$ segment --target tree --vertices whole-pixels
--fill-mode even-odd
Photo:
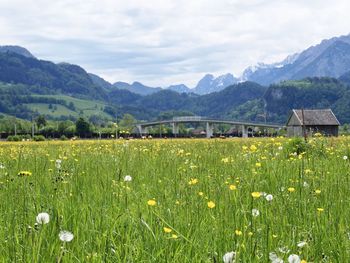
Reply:
[[[37,126],[40,130],[40,128],[46,126],[47,122],[44,115],[39,115],[36,119],[35,121],[37,125]]]
[[[85,137],[89,134],[91,133],[91,128],[90,123],[86,121],[83,117],[79,117],[75,124],[76,126],[76,131],[79,135],[81,137]]]
[[[128,133],[131,133],[134,127],[135,122],[136,124],[136,119],[130,114],[124,114],[122,119],[119,124],[120,127],[122,131],[124,131]]]

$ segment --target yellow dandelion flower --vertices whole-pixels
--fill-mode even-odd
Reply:
[[[305,260],[301,260],[301,262],[299,263],[307,263],[307,261]]]
[[[172,234],[171,237],[173,239],[177,239],[179,237],[175,234]]]
[[[260,162],[258,162],[254,165],[257,167],[261,167],[262,166]]]
[[[250,148],[251,151],[253,152],[257,150],[257,147],[255,145],[251,145]]]
[[[198,192],[199,197],[200,196],[203,196],[205,194],[202,192]]]
[[[207,204],[208,208],[212,209],[213,208],[215,207],[215,203],[213,201],[209,201]]]
[[[320,194],[321,192],[321,190],[317,189],[316,191],[315,189],[315,194]]]
[[[253,198],[257,198],[261,197],[261,193],[259,192],[252,192],[251,194]]]
[[[229,186],[229,189],[232,190],[232,191],[237,189],[237,187],[236,186],[232,184],[232,185]]]
[[[317,208],[317,211],[321,213],[322,212],[324,211],[324,208]]]
[[[235,229],[235,235],[240,236],[242,235],[242,231],[241,231],[237,229],[236,231]]]
[[[221,161],[221,162],[226,163],[230,162],[229,161],[229,159],[227,156],[226,158],[222,158]]]
[[[147,201],[147,204],[150,206],[154,206],[158,203],[153,199],[151,199]]]
[[[172,231],[172,229],[171,228],[163,227],[164,232],[167,233],[171,233]]]
[[[190,185],[194,185],[198,183],[198,179],[194,178],[190,178],[192,179],[187,183]]]
[[[288,190],[290,193],[295,192],[295,188],[291,187],[289,187]]]

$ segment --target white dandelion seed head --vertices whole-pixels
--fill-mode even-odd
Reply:
[[[304,247],[307,243],[306,241],[301,241],[297,243],[297,246],[300,248]]]
[[[62,160],[61,159],[57,159],[55,162],[55,167],[58,169],[62,168],[61,167]]]
[[[253,210],[252,208],[252,215],[255,217],[259,216],[260,214],[259,210],[254,208]]]
[[[5,169],[5,166],[4,165],[0,163],[0,169]]]
[[[226,263],[233,263],[235,262],[236,252],[232,251],[231,252],[227,252],[223,257],[223,262]]]
[[[36,218],[36,222],[39,224],[45,224],[49,223],[50,219],[50,217],[48,213],[44,212],[40,213],[39,213]]]
[[[273,195],[269,194],[267,195],[266,195],[265,199],[270,202],[271,201],[273,200]]]
[[[349,157],[345,155],[344,157],[343,155],[343,160],[347,160],[348,158]]]
[[[132,177],[130,175],[126,175],[124,178],[124,181],[127,182],[128,182],[132,181]]]
[[[306,188],[310,186],[309,185],[308,183],[304,181],[303,186],[304,187]]]
[[[301,261],[300,257],[299,256],[295,254],[291,254],[288,258],[288,262],[291,263],[300,263]]]
[[[59,235],[59,239],[64,242],[68,242],[72,241],[74,237],[73,233],[72,233],[68,231],[60,231]]]

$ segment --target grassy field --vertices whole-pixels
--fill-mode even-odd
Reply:
[[[104,117],[110,119],[113,117],[103,111],[106,104],[98,101],[91,101],[79,99],[63,95],[36,95],[32,97],[53,98],[66,101],[67,105],[70,103],[73,103],[75,107],[75,112],[63,105],[55,104],[51,104],[58,109],[49,109],[49,104],[41,103],[34,103],[24,104],[32,110],[37,111],[41,114],[49,115],[53,117],[70,116],[79,117],[81,114],[86,117],[90,117],[92,115],[96,115]]]
[[[307,144],[287,139],[165,140],[44,142],[0,143],[0,262],[223,262],[223,255],[232,251],[236,253],[236,262],[276,262],[280,259],[288,262],[350,262],[350,209],[350,171],[349,166],[350,138],[343,137],[336,139],[315,138]],[[37,215],[44,212],[49,215],[49,223],[46,216],[36,219]],[[70,231],[75,237],[71,240],[70,233],[63,235],[60,231]],[[230,262],[227,254],[225,262]]]

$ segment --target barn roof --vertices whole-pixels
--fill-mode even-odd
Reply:
[[[340,124],[336,117],[332,111],[331,109],[306,110],[303,110],[304,114],[302,112],[302,110],[298,109],[293,109],[293,110],[288,120],[287,125],[287,127],[293,115],[296,116],[297,119],[300,125],[302,125],[303,115],[304,115],[304,125],[332,125],[339,126]]]

